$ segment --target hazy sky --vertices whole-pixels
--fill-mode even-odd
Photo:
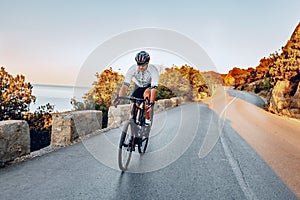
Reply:
[[[125,1],[57,0],[0,0],[0,66],[4,66],[9,73],[16,74],[25,74],[26,80],[33,83],[63,85],[74,85],[80,69],[87,58],[97,47],[114,36],[131,30],[149,27],[153,27],[175,31],[188,37],[202,47],[215,64],[219,72],[224,73],[234,67],[254,67],[258,65],[260,59],[268,56],[285,45],[300,20],[300,0],[255,0],[243,1],[239,0],[181,1],[172,0],[165,1],[159,0],[139,1],[129,0]],[[157,64],[169,65],[171,61],[164,57],[153,59]],[[104,69],[99,62],[99,71]],[[180,65],[179,61],[174,59],[175,64]]]

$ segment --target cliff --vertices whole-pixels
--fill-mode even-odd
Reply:
[[[274,60],[270,66],[269,72],[271,79],[271,83],[274,87],[271,94],[268,110],[274,113],[291,117],[300,118],[300,87],[299,83],[300,79],[300,22],[290,38],[287,43],[282,49],[282,53]]]
[[[233,86],[237,89],[253,92],[265,98],[267,102],[266,109],[271,112],[277,114],[300,119],[300,87],[299,83],[300,77],[300,22],[298,24],[287,43],[282,49],[281,53],[278,52],[271,54],[269,58],[262,58],[259,65],[255,68],[241,69],[236,67],[229,71],[223,78],[225,85]]]

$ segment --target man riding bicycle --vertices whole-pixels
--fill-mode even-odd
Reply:
[[[144,98],[144,99],[148,98],[149,102],[146,106],[146,117],[145,124],[150,125],[151,123],[150,114],[155,102],[156,96],[157,86],[158,88],[159,73],[157,67],[149,63],[150,59],[150,55],[145,51],[141,51],[136,54],[135,58],[136,64],[132,65],[128,70],[125,76],[124,82],[119,92],[119,96],[124,96],[130,85],[131,80],[135,83],[135,87],[132,96],[138,98]],[[114,104],[116,107],[120,100],[116,100]]]

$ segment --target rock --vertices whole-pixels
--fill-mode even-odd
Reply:
[[[102,128],[102,112],[94,110],[85,110],[83,111],[74,111],[62,113],[56,113],[52,115],[52,120],[53,120],[52,124],[51,145],[58,146],[62,146],[67,145],[71,143],[76,139],[83,136],[90,134]]]
[[[110,107],[108,113],[108,122],[107,127],[113,128],[117,127],[125,121],[129,119],[131,110],[130,112],[131,106],[128,104],[124,105],[118,105],[118,107],[116,108],[113,106]]]
[[[111,128],[115,128],[120,126],[123,122],[127,121],[130,117],[130,112],[131,106],[128,104],[124,105],[120,105],[116,108],[113,106],[110,107],[108,113],[108,127]],[[189,102],[187,98],[181,97],[173,97],[175,98],[167,99],[163,99],[156,101],[154,107],[154,111],[155,113],[163,111],[180,105],[185,103]]]
[[[172,103],[172,107],[177,107],[179,104],[179,99],[180,98],[174,97],[170,99]]]
[[[14,160],[14,159],[23,155],[31,153],[30,152],[30,136],[29,127],[27,122],[22,120],[9,120],[7,121],[0,121],[0,163],[3,163]]]
[[[269,111],[278,114],[290,117],[297,117],[300,112],[300,100],[298,92],[299,88],[299,82],[297,91],[294,96],[291,96],[290,94],[292,90],[292,84],[290,81],[284,80],[286,81],[277,81],[277,82],[272,92],[271,98],[270,100]]]
[[[227,75],[223,77],[225,84],[234,86],[238,89],[253,92],[263,96],[268,101],[266,108],[269,111],[278,115],[283,115],[285,116],[299,118],[300,106],[300,88],[299,84],[300,80],[300,23],[299,23],[284,47],[282,47],[282,53],[277,52],[273,54],[268,58],[261,59],[259,66],[252,70],[251,68],[246,69],[232,68]]]

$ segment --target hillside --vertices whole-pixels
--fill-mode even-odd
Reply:
[[[300,77],[300,22],[286,44],[282,49],[281,53],[272,53],[269,58],[262,58],[259,65],[255,68],[242,69],[235,67],[222,77],[225,85],[233,86],[237,89],[253,92],[265,98],[267,102],[266,109],[271,112],[277,114],[300,119],[300,87],[299,83]]]
[[[300,87],[299,83],[300,79],[300,23],[299,23],[292,35],[290,40],[288,40],[287,44],[282,49],[282,53],[271,63],[269,72],[271,79],[271,83],[274,87],[271,94],[268,110],[277,114],[284,115],[291,117],[300,118]]]

